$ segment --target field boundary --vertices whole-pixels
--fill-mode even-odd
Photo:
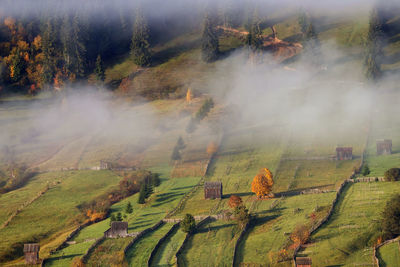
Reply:
[[[237,261],[238,247],[240,242],[241,242],[249,228],[250,228],[250,222],[251,224],[250,220],[245,226],[243,230],[242,230],[238,239],[236,240],[233,253],[232,266],[233,267],[237,266]]]
[[[147,262],[147,266],[150,266],[153,260],[154,260],[154,256],[155,256],[159,248],[165,240],[166,239],[171,235],[173,231],[179,227],[180,223],[181,222],[176,222],[167,233],[160,239],[159,240],[156,245],[153,249]]]
[[[400,248],[400,236],[397,237],[393,239],[388,240],[380,244],[373,247],[373,257],[375,262],[378,267],[380,267],[379,257],[378,259],[377,255],[378,249],[383,246],[391,243],[398,242],[399,242],[399,250]]]
[[[177,267],[182,266],[179,263],[179,257],[181,254],[185,246],[185,245],[188,241],[191,236],[195,234],[196,233],[190,234],[192,233],[188,233],[185,237],[185,238],[177,252],[176,251],[175,258],[176,265]],[[207,222],[213,218],[211,216],[207,216],[196,225],[196,228],[200,228],[199,227]]]
[[[164,223],[161,219],[159,222],[152,226],[138,233],[133,239],[125,248],[123,252],[124,252],[124,256],[126,256],[128,251],[136,242],[137,241],[143,236],[151,231],[153,231],[160,227],[160,226],[164,224]]]

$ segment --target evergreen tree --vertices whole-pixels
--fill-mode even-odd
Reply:
[[[121,212],[118,212],[116,217],[116,221],[122,221],[122,216]]]
[[[114,214],[111,214],[110,219],[110,226],[112,222],[116,221],[116,218]]]
[[[103,63],[100,54],[97,56],[95,69],[96,79],[99,81],[104,82],[105,78],[105,73]]]
[[[133,208],[130,202],[128,202],[128,203],[125,210],[126,213],[131,214],[133,212]]]
[[[86,49],[85,42],[83,36],[85,32],[84,30],[85,28],[80,21],[78,14],[75,15],[71,21],[69,14],[66,14],[63,19],[61,31],[61,39],[63,50],[64,67],[71,80],[78,79],[83,77],[85,73],[86,57]]]
[[[149,42],[149,32],[147,24],[139,9],[136,13],[136,17],[134,25],[132,40],[131,45],[131,55],[132,53],[134,63],[140,66],[148,66],[151,61],[151,55],[149,47],[150,47]]]
[[[180,226],[181,230],[185,233],[191,233],[195,230],[196,226],[195,220],[193,216],[190,214],[186,214],[183,220],[181,221]]]
[[[252,23],[249,33],[246,38],[246,43],[253,53],[258,52],[261,50],[263,42],[262,32],[260,26],[260,22],[255,16]]]
[[[55,32],[53,29],[53,22],[49,18],[45,24],[44,29],[42,33],[42,43],[41,41],[42,47],[43,56],[42,69],[42,84],[50,84],[52,81],[55,74],[55,38],[54,40]]]
[[[179,136],[176,146],[176,148],[177,146],[179,150],[181,150],[185,148],[185,145],[183,140],[181,136]]]
[[[365,65],[365,74],[368,79],[372,81],[375,81],[380,78],[382,74],[381,67],[381,60],[383,53],[382,47],[383,33],[383,27],[378,12],[376,8],[374,8],[371,13],[370,18],[369,24],[369,28],[366,45],[366,53],[364,65]]]
[[[153,175],[152,173],[151,179],[151,183],[153,187],[156,187],[160,185],[161,181],[159,175],[160,174],[155,173]]]
[[[146,185],[146,192],[145,197],[146,199],[150,197],[153,192],[154,192],[153,187],[151,183],[147,182]]]
[[[218,38],[215,33],[213,27],[212,22],[208,14],[205,17],[204,21],[204,25],[202,37],[201,43],[202,41],[202,57],[203,61],[207,62],[211,62],[215,61],[218,57],[219,53],[219,43]]]
[[[146,195],[146,185],[147,184],[143,183],[142,182],[139,194],[138,202],[139,204],[143,204],[145,203]]]
[[[179,148],[175,146],[175,147],[171,156],[171,160],[176,161],[181,159],[181,157],[180,153]]]

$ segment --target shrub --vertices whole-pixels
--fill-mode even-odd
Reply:
[[[297,245],[305,244],[308,241],[310,234],[308,227],[305,225],[298,225],[292,233],[290,237],[293,242]]]
[[[384,173],[384,177],[385,181],[398,181],[400,178],[400,168],[391,168]]]
[[[239,196],[235,195],[231,195],[229,200],[228,204],[230,208],[235,208],[241,205],[242,205],[242,200]]]
[[[247,208],[243,205],[238,205],[234,210],[234,219],[237,223],[240,228],[243,229],[248,222],[250,221],[251,217],[249,212]]]
[[[385,240],[386,239],[390,239],[400,235],[400,194],[397,194],[387,202],[383,212],[382,215],[382,228]]]
[[[196,226],[195,220],[193,216],[190,214],[186,214],[183,220],[181,221],[180,226],[181,230],[186,233],[191,233],[195,230]]]
[[[361,173],[363,176],[366,176],[370,174],[370,170],[368,164],[366,164],[362,166]]]

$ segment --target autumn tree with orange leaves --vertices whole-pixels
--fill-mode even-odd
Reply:
[[[235,208],[241,205],[242,205],[243,201],[242,200],[239,196],[235,195],[231,195],[229,200],[228,205],[231,208]]]
[[[193,94],[190,88],[188,88],[186,95],[186,102],[190,104],[191,103],[193,98]]]
[[[297,226],[290,236],[291,240],[293,241],[295,245],[300,245],[305,244],[308,240],[310,236],[310,232],[307,226],[305,225],[300,225],[298,226]]]
[[[207,153],[210,157],[211,156],[217,152],[218,148],[216,144],[214,143],[216,142],[210,142],[207,147]]]
[[[254,192],[257,196],[259,198],[265,198],[269,196],[271,192],[272,187],[274,183],[273,178],[273,176],[270,170],[266,168],[264,168],[259,171],[259,173],[254,177],[251,188],[253,193]]]

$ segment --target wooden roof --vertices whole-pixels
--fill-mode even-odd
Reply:
[[[128,228],[128,222],[113,221],[111,225],[111,229],[113,232],[116,231],[123,230],[127,230]]]
[[[222,188],[222,182],[218,182],[218,181],[216,182],[205,182],[204,187],[204,188],[208,189],[209,188]]]
[[[22,251],[27,252],[39,252],[40,248],[40,245],[37,243],[30,243],[28,244],[24,244],[24,250]]]

